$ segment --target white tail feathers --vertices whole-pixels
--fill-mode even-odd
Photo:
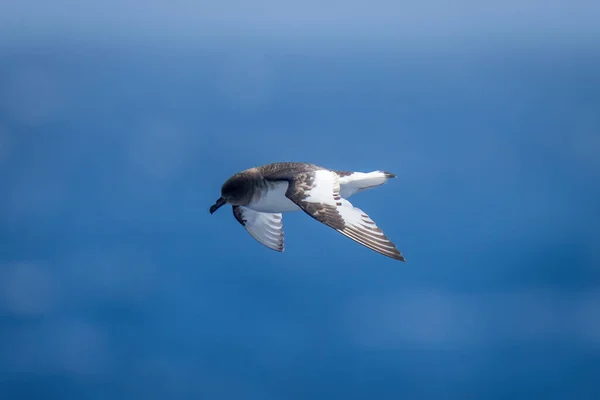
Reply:
[[[340,196],[344,198],[348,198],[354,194],[383,184],[389,179],[395,177],[395,175],[391,173],[383,171],[375,171],[367,173],[355,172],[344,176],[340,176],[339,180],[340,186]]]

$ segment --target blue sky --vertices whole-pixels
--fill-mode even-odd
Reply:
[[[427,0],[416,2],[401,2],[386,0],[367,2],[353,0],[344,2],[334,1],[307,1],[296,3],[261,0],[250,3],[238,0],[215,2],[180,0],[168,2],[152,0],[142,2],[135,0],[108,0],[102,3],[71,0],[57,0],[50,3],[38,0],[3,2],[0,19],[2,30],[18,37],[54,33],[74,34],[79,37],[88,35],[104,37],[145,37],[149,39],[172,38],[181,41],[213,41],[217,38],[259,37],[263,38],[319,42],[353,38],[354,41],[370,40],[375,43],[390,42],[412,45],[427,40],[451,42],[479,41],[483,38],[499,37],[521,42],[533,39],[539,43],[566,40],[574,44],[583,40],[594,42],[600,32],[596,17],[600,11],[598,3],[591,0],[564,1],[516,0],[497,2]]]
[[[600,394],[595,379],[600,341],[599,230],[600,77],[593,3],[504,3],[495,7],[463,2],[451,9],[435,2],[403,6],[319,8],[316,2],[292,9],[264,1],[268,11],[247,19],[241,2],[204,7],[199,3],[122,2],[87,8],[63,0],[47,10],[40,1],[1,5],[0,87],[0,227],[0,391],[5,397],[96,398],[166,397],[245,398],[398,398],[531,397],[531,393],[548,398],[594,398]],[[287,249],[283,255],[266,249],[251,238],[224,207],[212,216],[208,212],[226,178],[243,168],[280,160],[306,161],[337,169],[393,171],[399,179],[353,198],[391,238],[408,260],[405,265],[373,253],[300,213],[283,216]]]
[[[4,3],[2,7],[2,20],[4,28],[24,33],[46,29],[59,29],[75,31],[96,30],[103,34],[113,29],[123,32],[141,32],[158,36],[198,35],[209,32],[226,35],[277,33],[284,36],[295,35],[306,37],[315,34],[319,37],[384,35],[400,37],[410,33],[416,36],[428,37],[455,33],[512,32],[518,31],[532,34],[552,31],[559,35],[574,34],[581,35],[598,33],[598,28],[593,15],[599,11],[598,3],[590,0],[579,0],[571,2],[530,0],[481,3],[473,0],[462,0],[450,3],[442,0],[428,0],[410,3],[381,0],[368,3],[354,0],[346,2],[330,1],[322,2],[313,0],[295,4],[266,0],[258,0],[251,4],[238,0],[230,0],[219,2],[199,2],[184,0],[166,2],[151,0],[143,3],[135,0],[111,0],[101,3],[60,0],[50,3],[36,0]]]

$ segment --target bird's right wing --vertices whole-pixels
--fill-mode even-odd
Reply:
[[[281,213],[268,213],[260,212],[241,206],[233,206],[232,208],[234,216],[239,223],[246,229],[249,234],[266,247],[280,252],[284,252],[284,240],[282,218]]]
[[[385,256],[401,261],[405,261],[403,256],[370,217],[362,210],[354,206],[347,200],[340,197],[339,192],[340,188],[338,175],[332,171],[324,169],[297,174],[291,181],[285,195],[310,216],[322,223],[332,228],[351,239]]]

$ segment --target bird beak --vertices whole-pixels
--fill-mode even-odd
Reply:
[[[210,207],[210,214],[212,214],[218,209],[227,203],[225,199],[222,197],[220,197],[216,202],[215,204]]]

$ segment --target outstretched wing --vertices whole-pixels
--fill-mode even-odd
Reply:
[[[354,206],[347,200],[340,197],[339,192],[340,188],[338,175],[334,172],[327,170],[318,170],[299,174],[291,180],[285,195],[313,218],[357,242],[383,255],[401,261],[405,261],[404,257],[364,211]]]
[[[234,216],[239,223],[260,243],[269,248],[280,252],[284,252],[284,240],[282,218],[281,213],[268,213],[260,212],[241,206],[232,206]]]

